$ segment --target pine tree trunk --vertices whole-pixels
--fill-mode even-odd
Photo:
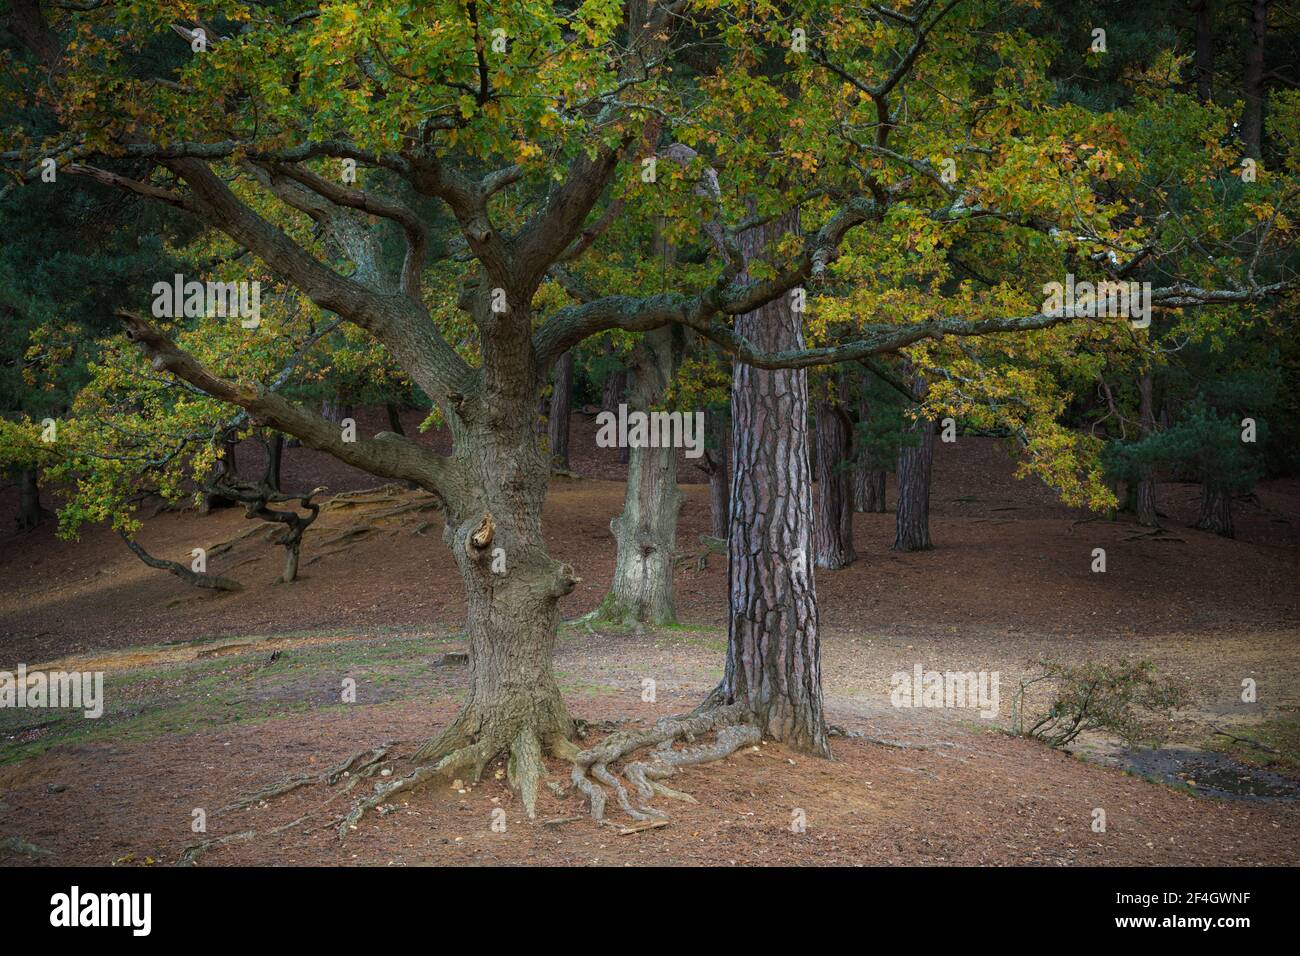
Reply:
[[[668,624],[676,622],[673,577],[677,519],[685,497],[677,486],[677,449],[638,447],[630,449],[624,508],[609,524],[617,542],[616,566],[610,592],[602,603],[599,614],[602,619],[624,624]],[[683,334],[678,327],[666,327],[646,333],[632,355],[628,376],[628,411],[648,411],[662,400],[682,358]]]
[[[885,493],[886,483],[886,471],[872,466],[869,452],[863,452],[860,461],[853,474],[854,484],[854,507],[856,511],[867,513],[883,513],[887,510]]]
[[[548,434],[552,468],[556,470],[569,471],[569,435],[573,385],[574,361],[572,351],[566,351],[556,363],[548,422]]]
[[[929,504],[934,438],[934,423],[919,415],[917,420],[909,426],[909,431],[916,435],[916,444],[903,443],[899,450],[897,470],[898,498],[896,517],[896,539],[892,550],[905,551],[929,550],[933,547],[929,530]]]
[[[1249,155],[1258,159],[1261,155],[1265,93],[1264,73],[1265,59],[1264,50],[1269,0],[1252,0],[1250,7],[1250,18],[1243,83],[1244,102],[1245,106],[1242,123],[1242,137]]]
[[[1221,486],[1206,480],[1202,486],[1202,491],[1199,517],[1196,527],[1229,538],[1235,537],[1232,510],[1232,495]]]
[[[808,401],[806,372],[799,370],[762,370],[737,362],[734,369],[732,398],[733,474],[729,536],[729,632],[725,675],[712,699],[744,704],[764,734],[804,752],[829,755],[821,685],[818,616],[812,560],[812,510],[807,425]],[[735,330],[764,351],[803,348],[802,322],[784,297],[736,319]],[[748,260],[788,229],[799,230],[796,211],[741,235],[740,242]]]
[[[728,537],[730,514],[730,452],[729,438],[724,440],[716,451],[711,450],[708,454],[712,459],[712,469],[709,475],[710,497],[711,531],[714,537],[724,540]]]
[[[820,568],[841,569],[852,563],[856,558],[852,537],[853,494],[852,473],[848,468],[852,434],[849,420],[842,407],[833,400],[818,402],[816,418],[816,460],[817,492],[814,517],[815,565]]]
[[[1155,469],[1150,466],[1144,466],[1135,487],[1130,492],[1138,524],[1145,527],[1155,527],[1159,526],[1156,504],[1156,490]],[[1155,407],[1153,400],[1153,376],[1151,370],[1147,369],[1142,372],[1138,379],[1139,405],[1139,423],[1142,437],[1153,435],[1156,427]]]

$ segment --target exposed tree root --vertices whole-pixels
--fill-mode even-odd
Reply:
[[[415,763],[424,763],[459,749],[470,742],[470,737],[465,728],[466,722],[466,714],[463,710],[441,733],[425,742],[416,752],[412,758]]]
[[[666,821],[666,815],[647,804],[656,796],[692,803],[695,799],[662,783],[681,768],[722,759],[738,749],[761,741],[761,730],[745,721],[749,713],[740,705],[720,705],[688,715],[659,719],[651,729],[618,729],[593,748],[581,750],[556,727],[528,721],[507,727],[483,722],[468,708],[439,734],[422,745],[413,756],[416,768],[401,778],[376,783],[373,793],[358,802],[335,826],[340,840],[353,830],[368,812],[391,813],[393,798],[434,782],[462,779],[477,783],[488,763],[501,754],[508,755],[506,773],[509,785],[518,795],[529,818],[535,819],[537,796],[546,769],[544,754],[572,762],[571,784],[589,799],[593,819],[602,820],[610,790],[623,810],[641,825]],[[712,741],[696,744],[697,736],[714,733]],[[676,742],[684,740],[687,746],[674,748]],[[639,759],[628,759],[646,749]],[[294,779],[285,785],[302,785]]]
[[[1160,541],[1174,543],[1186,543],[1184,539],[1174,536],[1168,531],[1161,527],[1157,527],[1148,531],[1133,534],[1123,539],[1124,542],[1143,540]]]
[[[375,525],[365,524],[348,529],[321,542],[318,547],[324,548],[342,541],[353,543],[357,539],[371,533],[378,533],[384,530]]]
[[[41,847],[15,835],[0,839],[0,851],[10,852],[27,856],[33,858],[41,858],[53,856],[53,851]]]
[[[379,769],[378,765],[387,758],[390,747],[386,745],[354,754],[338,765],[317,774],[307,774],[294,776],[277,785],[262,790],[220,808],[217,812],[222,813],[246,808],[288,793],[301,787],[321,782],[334,786],[345,774],[351,777],[348,788],[355,784],[355,780],[374,775]]]
[[[346,836],[349,830],[354,828],[367,811],[380,807],[396,794],[412,790],[435,779],[449,779],[454,775],[464,775],[474,782],[478,780],[486,763],[496,754],[497,750],[486,738],[448,754],[435,764],[420,766],[405,777],[377,784],[373,795],[359,802],[338,824],[337,831],[340,839]]]
[[[660,783],[680,768],[722,759],[744,746],[758,743],[762,735],[757,727],[743,722],[747,715],[741,705],[725,705],[683,716],[661,718],[649,730],[623,730],[611,734],[595,747],[583,751],[573,758],[572,780],[575,787],[589,799],[593,820],[603,820],[607,799],[603,785],[613,791],[620,806],[629,816],[643,824],[665,819],[667,815],[647,804],[656,795],[693,802],[693,798]],[[628,789],[609,766],[645,748],[653,748],[645,759],[624,763],[622,774],[635,790],[640,802],[634,804]],[[713,743],[675,749],[672,744],[681,739],[693,744],[697,736],[716,731]]]
[[[828,736],[860,739],[866,742],[895,749],[924,751],[928,750],[945,749],[967,750],[967,748],[953,742],[940,740],[924,743],[872,736],[863,731],[847,729],[839,725],[828,725]]]
[[[203,855],[209,851],[230,843],[246,840],[251,840],[258,835],[253,829],[241,832],[207,840],[188,846],[183,849],[180,857],[177,862],[176,866],[191,866]],[[303,816],[268,831],[267,836],[273,836],[292,828],[307,820],[308,816]]]
[[[540,742],[532,730],[526,727],[519,731],[512,746],[507,772],[508,782],[514,790],[518,792],[530,818],[535,817],[536,796],[542,773],[545,769]]]
[[[403,778],[377,783],[373,794],[360,801],[336,825],[341,839],[371,810],[384,814],[388,802],[398,794],[411,792],[425,784],[462,778],[474,782],[480,779],[485,767],[498,756],[507,755],[506,773],[509,785],[519,796],[524,809],[530,819],[535,819],[538,790],[546,770],[543,756],[545,752],[559,759],[571,761],[579,755],[579,748],[566,738],[560,728],[569,729],[567,717],[562,725],[525,721],[507,726],[483,721],[472,708],[466,708],[441,733],[424,743],[413,755],[414,769]]]
[[[385,485],[348,492],[338,493],[322,506],[326,510],[335,510],[340,508],[395,501],[400,500],[405,490],[401,485],[389,483]]]
[[[367,514],[366,517],[371,520],[381,520],[413,512],[421,512],[431,510],[437,510],[441,507],[439,500],[430,496],[426,498],[398,506],[382,511]]]
[[[271,525],[256,525],[226,540],[213,545],[206,549],[209,558],[218,556],[232,549],[235,544],[259,534],[269,539],[274,534],[276,529]]]
[[[192,866],[198,858],[211,850],[230,843],[254,838],[257,834],[253,829],[208,840],[185,847],[182,852],[176,866]]]

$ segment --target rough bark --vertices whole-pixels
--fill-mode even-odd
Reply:
[[[548,422],[548,435],[552,469],[565,472],[570,471],[569,450],[569,437],[573,387],[574,361],[572,351],[566,351],[556,363]]]
[[[1264,50],[1269,0],[1253,0],[1250,5],[1249,37],[1247,42],[1243,86],[1244,110],[1242,124],[1242,136],[1248,155],[1260,158],[1265,102],[1265,85],[1264,78],[1265,56]]]
[[[1203,483],[1199,516],[1196,527],[1229,538],[1235,537],[1232,510],[1232,495],[1220,485],[1208,480]]]
[[[685,497],[677,486],[677,449],[639,447],[630,449],[624,508],[609,524],[617,544],[616,565],[611,589],[598,612],[601,619],[624,624],[667,624],[676,622],[673,577],[677,519]],[[646,333],[632,354],[628,375],[627,405],[630,411],[648,411],[661,401],[677,370],[683,351],[683,332],[678,328],[668,327]]]
[[[850,462],[852,426],[841,403],[828,398],[818,403],[816,415],[816,466],[817,488],[814,516],[815,564],[818,568],[841,569],[852,563],[856,557],[852,539],[853,485],[852,473],[847,466]]]
[[[801,751],[829,755],[821,686],[818,617],[812,559],[812,508],[807,426],[808,400],[806,373],[800,370],[764,370],[739,362],[734,366],[732,399],[733,471],[729,551],[729,632],[725,675],[709,703],[740,703],[764,734]],[[784,297],[736,318],[736,330],[765,351],[803,347],[802,322]],[[747,261],[787,229],[798,231],[797,211],[742,234],[740,241]]]
[[[934,423],[919,415],[907,428],[916,438],[915,443],[904,441],[898,452],[897,483],[896,538],[892,550],[905,551],[929,550],[933,547],[929,529],[929,505],[934,439]]]
[[[606,379],[602,392],[602,410],[617,412],[618,405],[624,402],[627,382],[627,373],[625,369],[619,369],[609,374]]]
[[[868,513],[884,513],[886,509],[886,470],[874,466],[869,452],[863,451],[860,455],[853,476],[854,482],[854,507],[856,511]]]
[[[534,406],[541,387],[530,361],[525,323],[520,321],[515,338],[496,343],[483,398],[452,410],[453,457],[464,479],[460,493],[449,498],[445,535],[466,587],[469,658],[468,690],[461,709],[451,724],[416,753],[423,766],[410,777],[389,785],[373,799],[382,799],[396,788],[413,786],[431,776],[455,774],[474,780],[493,756],[508,753],[508,777],[530,817],[534,814],[544,752],[570,758],[577,751],[568,740],[573,726],[552,671],[560,598],[572,591],[578,581],[571,567],[552,560],[545,552],[540,516],[551,469],[533,432]]]

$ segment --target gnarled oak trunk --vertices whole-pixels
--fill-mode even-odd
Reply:
[[[470,424],[457,436],[454,455],[465,470],[468,504],[449,514],[444,535],[463,577],[466,590],[469,655],[469,688],[460,713],[446,730],[419,750],[418,759],[439,758],[439,766],[475,779],[490,758],[504,752],[510,753],[510,775],[530,816],[534,811],[543,751],[568,753],[572,723],[553,674],[551,660],[555,644],[559,600],[577,584],[571,568],[548,557],[543,546],[541,512],[550,470],[533,432],[532,401],[497,403],[487,420]]]

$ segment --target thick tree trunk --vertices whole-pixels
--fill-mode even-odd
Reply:
[[[548,434],[552,468],[556,470],[569,471],[569,436],[574,370],[574,359],[571,351],[566,351],[556,363],[548,422]]]
[[[676,525],[684,497],[677,486],[677,449],[639,447],[630,449],[624,508],[609,524],[617,544],[616,567],[610,592],[598,611],[601,619],[624,624],[668,624],[676,622],[673,586],[673,565],[676,546]],[[633,354],[629,370],[627,403],[630,411],[648,411],[662,400],[682,358],[683,335],[679,327],[670,326],[646,333]]]
[[[34,529],[50,514],[40,503],[39,474],[37,468],[25,468],[18,471],[19,503],[16,523],[19,530],[24,532]]]
[[[725,675],[711,701],[743,704],[764,734],[799,750],[821,755],[829,755],[821,685],[818,617],[812,560],[812,510],[807,425],[808,400],[806,371],[798,370],[762,370],[737,362],[734,369],[732,398],[733,472],[729,542],[729,635]],[[803,348],[801,317],[791,310],[789,299],[783,298],[736,319],[736,331],[765,351]],[[799,229],[796,211],[739,237],[748,259],[788,229]]]
[[[1202,491],[1199,517],[1196,527],[1229,538],[1235,537],[1233,522],[1231,494],[1222,487],[1210,481],[1205,481],[1202,486]]]
[[[1249,37],[1247,42],[1243,86],[1245,108],[1242,123],[1242,137],[1249,155],[1256,158],[1261,157],[1261,148],[1265,102],[1264,68],[1265,64],[1264,48],[1269,0],[1253,0],[1250,6]]]
[[[842,405],[830,400],[818,402],[816,417],[816,462],[817,492],[814,516],[815,566],[821,568],[841,570],[856,559],[852,537],[853,493],[852,473],[848,468],[851,450],[851,425]]]
[[[1156,489],[1155,468],[1147,466],[1143,468],[1134,488],[1130,492],[1138,524],[1145,527],[1157,527],[1159,523],[1156,505]],[[1138,379],[1139,405],[1139,420],[1142,437],[1153,435],[1156,427],[1155,408],[1153,398],[1153,377],[1151,369],[1142,371]]]
[[[929,530],[929,504],[934,438],[934,423],[919,415],[915,422],[909,426],[909,431],[916,435],[916,444],[906,442],[899,448],[897,471],[898,497],[896,516],[896,539],[892,550],[907,551],[929,550],[933,547]]]
[[[560,597],[570,593],[577,582],[572,568],[554,561],[545,552],[541,527],[542,506],[550,470],[533,432],[533,416],[537,391],[524,383],[485,398],[473,422],[456,422],[454,456],[465,472],[465,490],[450,505],[444,536],[461,572],[466,589],[469,656],[468,689],[461,710],[450,726],[416,753],[417,761],[437,760],[433,770],[476,780],[486,763],[501,752],[509,753],[509,781],[519,792],[528,815],[533,816],[544,751],[570,757],[577,751],[568,741],[573,726],[552,671]]]

